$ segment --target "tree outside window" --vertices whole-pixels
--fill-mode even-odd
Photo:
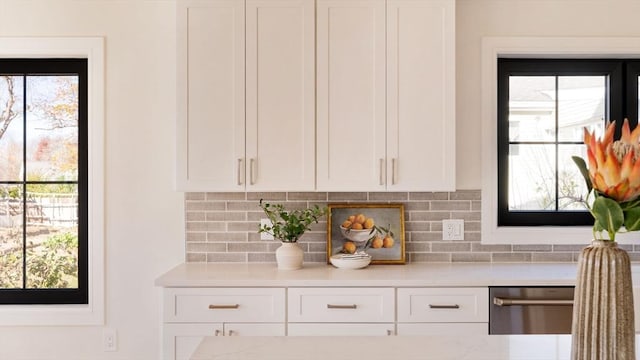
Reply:
[[[64,289],[75,290],[86,286],[86,258],[79,239],[86,230],[81,221],[84,201],[82,191],[85,174],[81,165],[84,158],[81,131],[81,110],[83,94],[80,90],[82,80],[80,75],[68,70],[68,66],[61,66],[62,71],[50,71],[60,68],[54,65],[40,68],[37,60],[32,62],[37,66],[25,66],[24,72],[12,71],[3,74],[3,63],[0,61],[0,298],[3,293],[15,294],[21,292],[36,294],[34,298],[17,301],[21,303],[84,303],[87,299],[79,300],[47,298],[47,292]],[[86,69],[86,61],[79,61]]]

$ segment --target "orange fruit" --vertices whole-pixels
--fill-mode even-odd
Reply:
[[[379,249],[380,248],[383,246],[383,239],[379,237],[375,237],[372,242],[371,247],[375,249]]]
[[[355,253],[356,249],[356,245],[352,242],[348,241],[343,244],[343,251],[347,253],[351,254]]]
[[[366,219],[365,215],[361,214],[359,214],[355,216],[355,218],[354,222],[357,223],[362,224],[364,223]]]
[[[356,217],[355,215],[352,215],[348,217],[347,220],[351,222],[352,223],[354,222]]]
[[[348,228],[347,229],[351,227],[352,226],[352,222],[351,222],[347,220],[343,222],[341,226],[344,228]]]
[[[373,228],[374,224],[374,220],[372,218],[368,218],[364,221],[363,226],[365,229],[369,229]]]
[[[362,230],[363,228],[362,224],[356,222],[352,224],[351,229],[356,230]]]
[[[383,240],[383,247],[385,248],[389,248],[393,247],[394,243],[394,239],[390,236],[387,235]]]

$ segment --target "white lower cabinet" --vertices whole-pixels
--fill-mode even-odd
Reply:
[[[406,288],[384,287],[320,287],[240,288],[164,288],[163,360],[188,360],[191,355],[205,336],[347,336],[442,335],[450,334],[467,335],[488,333],[488,288],[475,287],[463,288],[434,288],[424,287]]]
[[[163,360],[188,360],[199,344],[205,336],[286,336],[285,311],[285,288],[166,288],[164,292],[163,343]]]
[[[488,288],[398,288],[397,293],[397,335],[423,335],[480,334],[486,335],[488,331]]]
[[[399,323],[397,326],[397,335],[403,336],[446,335],[488,335],[488,323]]]
[[[288,326],[288,335],[291,336],[391,336],[396,334],[395,329],[395,323],[374,324],[370,323],[290,323]]]
[[[231,323],[227,324],[219,323],[200,323],[198,324],[165,324],[163,327],[163,359],[168,360],[188,360],[205,336],[285,336],[285,323],[276,324],[254,323]]]
[[[386,336],[395,334],[395,288],[332,288],[288,288],[288,336]]]

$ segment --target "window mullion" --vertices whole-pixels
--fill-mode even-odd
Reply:
[[[554,143],[555,149],[555,210],[558,211],[559,209],[559,94],[559,76],[555,76],[555,139]]]
[[[27,289],[27,199],[26,184],[27,162],[27,78],[26,74],[23,74],[23,95],[22,108],[23,144],[22,148],[23,152],[22,161],[22,180],[21,184],[22,198],[22,288]]]

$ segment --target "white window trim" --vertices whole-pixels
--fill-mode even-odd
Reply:
[[[50,38],[16,38],[0,37],[0,58],[88,58],[88,189],[89,193],[88,212],[88,282],[89,305],[0,305],[0,326],[21,325],[104,325],[104,176],[104,73],[104,39],[99,37]]]
[[[487,37],[482,39],[481,67],[482,119],[482,170],[481,243],[486,244],[587,244],[593,236],[591,226],[570,227],[552,226],[528,227],[497,227],[497,67],[498,57],[529,58],[640,58],[640,38],[633,37],[627,38],[607,37],[589,38],[585,37],[573,38],[509,37]],[[640,239],[640,232],[625,234],[621,234],[616,239],[623,244]]]

